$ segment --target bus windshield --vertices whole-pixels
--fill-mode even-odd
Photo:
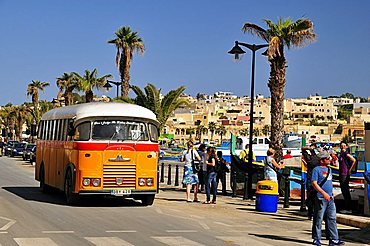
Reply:
[[[141,122],[129,121],[105,120],[101,120],[99,121],[94,121],[92,131],[92,139],[95,140],[123,140],[121,141],[127,140],[138,141],[149,140],[148,131],[145,123]]]

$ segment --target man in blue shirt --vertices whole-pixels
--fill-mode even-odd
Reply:
[[[328,166],[331,161],[329,153],[325,151],[321,151],[317,155],[320,159],[320,166],[318,166],[313,169],[312,176],[311,180],[313,188],[317,191],[317,195],[315,201],[314,218],[312,228],[312,236],[314,245],[321,245],[321,236],[322,222],[325,215],[326,215],[327,230],[329,234],[329,246],[334,245],[341,245],[346,244],[339,239],[336,221],[336,209],[332,192],[333,188],[332,181],[332,171]]]

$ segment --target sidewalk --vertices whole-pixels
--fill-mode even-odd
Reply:
[[[370,242],[370,217],[363,216],[355,214],[343,214],[337,213],[337,223],[363,229],[367,228],[369,232],[368,234]],[[236,200],[238,205],[242,203],[250,209],[255,209],[255,200],[245,200],[240,196],[235,197],[231,197],[230,193],[226,196],[221,195],[220,190],[218,190],[218,203],[224,205],[229,205],[236,204]],[[283,208],[282,198],[280,198],[278,209],[278,213],[283,213],[296,216],[303,217],[307,217],[307,212],[301,212],[300,207],[299,200],[291,200],[288,208]],[[179,199],[184,198],[185,189],[181,187],[168,186],[164,184],[160,184],[160,188],[163,192],[172,191],[171,194],[172,195]],[[204,199],[204,191],[200,195],[200,200]],[[159,195],[161,197],[161,191]]]
[[[338,224],[342,224],[344,226],[348,226],[360,228],[360,229],[351,231],[351,233],[345,233],[343,239],[359,243],[370,244],[370,217],[366,217],[357,215],[337,214],[337,220]],[[217,210],[219,208],[221,213],[231,209],[240,211],[242,205],[244,211],[255,211],[255,200],[245,200],[241,197],[232,197],[231,194],[224,196],[219,192],[217,198],[217,205],[214,205]],[[296,221],[302,221],[302,217],[307,218],[307,213],[308,212],[301,212],[300,209],[299,200],[291,200],[289,208],[283,208],[283,203],[281,198],[280,200],[277,213],[270,213],[256,212],[256,213],[268,215],[275,218],[277,216],[284,218],[290,218]],[[162,184],[160,186],[160,191],[156,198],[174,201],[182,201],[186,202],[185,197],[185,190],[181,187],[175,187]],[[198,198],[203,202],[205,198],[205,193],[203,192],[198,195]],[[307,219],[307,223],[311,223],[308,219]]]

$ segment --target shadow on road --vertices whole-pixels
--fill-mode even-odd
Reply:
[[[64,205],[68,206],[65,201],[64,196],[62,192],[56,190],[48,194],[42,193],[39,187],[21,187],[2,187],[3,189],[20,197],[26,200],[59,205]],[[117,207],[121,206],[134,207],[140,207],[142,206],[141,202],[128,198],[124,198],[120,197],[116,198],[115,197],[93,196],[86,197],[80,197],[79,202],[73,207]]]
[[[281,236],[265,234],[259,234],[249,233],[249,235],[251,235],[262,238],[266,238],[274,240],[281,241],[291,242],[298,243],[306,245],[310,245],[312,243],[311,241],[296,239],[298,238],[292,238]]]
[[[181,199],[183,198],[155,198],[158,200],[162,200],[172,202],[185,202],[186,200],[185,198]]]

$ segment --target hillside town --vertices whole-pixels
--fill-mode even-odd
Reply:
[[[360,102],[360,98],[329,97],[325,97],[317,95],[311,96],[311,95],[306,98],[286,98],[284,101],[284,134],[298,134],[303,136],[310,142],[337,142],[343,140],[361,142],[364,136],[364,121],[369,121],[370,117],[369,113],[370,103]],[[190,103],[190,107],[184,107],[177,109],[167,121],[162,138],[168,139],[172,139],[176,142],[182,144],[191,138],[201,142],[219,144],[223,141],[229,139],[231,134],[242,136],[247,136],[249,132],[250,108],[250,97],[246,96],[242,97],[238,97],[231,92],[224,92],[220,91],[211,95],[199,94],[195,97],[183,95]],[[254,102],[254,110],[253,114],[254,122],[254,129],[253,131],[255,136],[269,136],[271,117],[270,111],[271,99],[262,95],[256,95]]]

